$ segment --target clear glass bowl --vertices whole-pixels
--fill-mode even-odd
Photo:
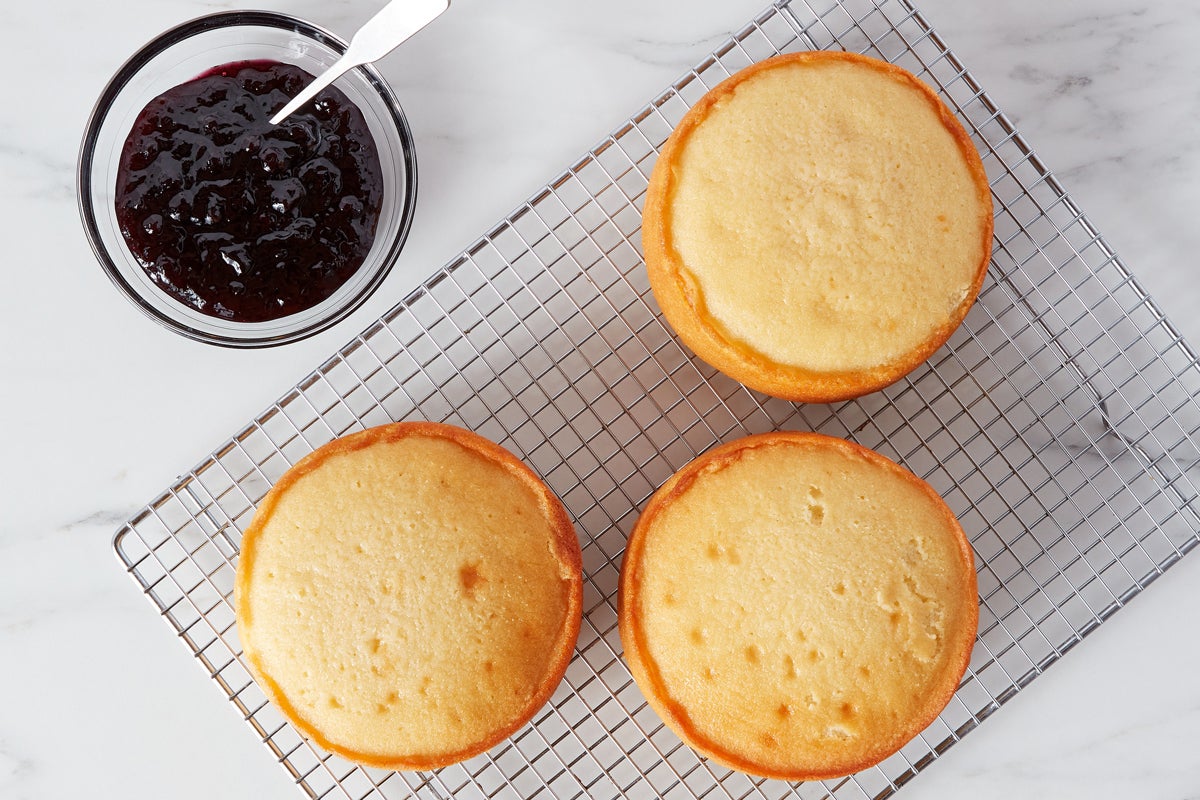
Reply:
[[[339,80],[337,86],[363,113],[379,152],[384,183],[383,205],[373,245],[364,263],[333,295],[312,308],[270,322],[244,323],[208,316],[183,305],[154,285],[126,245],[116,219],[115,186],[121,150],[137,116],[154,97],[219,65],[241,61],[270,60],[293,64],[315,75],[333,63],[346,50],[346,43],[328,32],[300,19],[272,12],[238,11],[207,15],[172,28],[146,45],[121,67],[101,95],[87,125],[78,163],[78,200],[84,227],[96,256],[114,284],[143,312],[177,333],[204,342],[231,347],[265,347],[291,342],[311,335],[342,320],[370,296],[387,275],[398,256],[410,228],[416,197],[416,160],[410,130],[397,98],[376,70],[360,66]]]

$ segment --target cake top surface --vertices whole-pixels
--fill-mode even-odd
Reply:
[[[960,125],[929,89],[899,67],[852,54],[817,52],[778,57],[745,69],[711,91],[680,125],[662,156],[668,166],[663,210],[666,247],[682,282],[692,287],[695,309],[726,343],[770,362],[820,373],[869,370],[910,357],[933,338],[943,342],[975,297],[990,254],[991,200],[980,158]]]
[[[248,658],[268,693],[308,736],[354,760],[397,768],[426,768],[456,761],[482,750],[511,733],[543,704],[562,676],[578,632],[581,597],[578,544],[562,506],[520,462],[492,443],[450,426],[403,424],[374,429],[332,443],[299,463],[268,495],[243,541],[238,580],[238,627]]]
[[[631,538],[622,586],[622,640],[650,684],[648,695],[662,714],[695,748],[733,767],[772,778],[805,779],[848,774],[891,754],[936,717],[958,684],[973,645],[978,612],[972,555],[963,533],[943,502],[925,483],[875,453],[827,436],[779,433],[741,440],[711,452],[684,469],[652,501]]]

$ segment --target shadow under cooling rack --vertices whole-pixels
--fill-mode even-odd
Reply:
[[[1053,177],[917,11],[900,0],[776,3],[293,389],[118,531],[114,547],[134,580],[305,793],[320,798],[877,798],[889,795],[924,768],[1197,544],[1196,474],[1200,384],[1196,358]],[[932,484],[956,512],[976,551],[981,605],[979,636],[963,685],[939,719],[888,761],[843,780],[801,784],[756,779],[712,765],[681,744],[646,705],[622,660],[615,607],[620,557],[640,506],[676,469],[720,441],[779,428],[814,430],[856,441],[895,459]],[[899,63],[936,89],[964,123],[984,158],[995,200],[996,234],[992,266],[978,302],[948,345],[900,383],[875,394],[837,405],[796,405],[756,394],[715,372],[679,344],[653,303],[640,254],[640,207],[657,151],[690,104],[727,75],[775,53],[814,48],[848,48]],[[234,559],[255,504],[290,465],[334,436],[403,418],[430,419],[468,427],[510,449],[532,466],[564,501],[580,534],[586,580],[584,621],[577,652],[561,687],[531,724],[485,755],[435,772],[402,774],[357,767],[305,742],[266,701],[241,662],[232,602]]]

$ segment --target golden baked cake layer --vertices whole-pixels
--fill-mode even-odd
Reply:
[[[745,438],[714,448],[679,471],[653,496],[631,534],[621,572],[619,614],[621,638],[632,673],[652,707],[687,744],[722,764],[752,774],[790,780],[818,779],[849,774],[884,760],[927,726],[948,703],[967,666],[977,629],[978,603],[972,550],[956,519],[927,483],[876,453],[843,440],[809,433],[780,432]]]
[[[299,730],[325,748],[357,762],[391,769],[429,769],[477,755],[517,730],[548,700],[568,666],[581,623],[582,579],[579,544],[562,504],[528,468],[501,447],[463,429],[432,423],[396,423],[337,439],[307,456],[281,478],[264,499],[242,541],[236,581],[237,624],[247,661],[264,691]]]
[[[750,66],[715,87],[688,112],[664,146],[653,171],[644,208],[643,249],[654,294],[673,329],[702,359],[748,386],[785,399],[823,402],[850,398],[887,386],[917,366],[947,340],[976,298],[989,263],[993,220],[990,190],[981,159],[961,125],[928,87],[895,65],[850,53],[817,51],[782,55]]]

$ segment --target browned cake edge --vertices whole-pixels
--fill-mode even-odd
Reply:
[[[914,474],[876,452],[851,442],[815,433],[783,431],[745,437],[713,448],[680,469],[652,496],[629,537],[620,573],[618,610],[619,630],[625,657],[634,679],[653,709],[681,739],[699,753],[727,767],[758,776],[791,781],[819,780],[840,777],[871,767],[898,751],[937,717],[952,698],[969,663],[978,627],[978,594],[973,550],[957,519],[934,489]],[[739,460],[747,451],[784,444],[837,449],[870,462],[915,485],[940,508],[946,527],[957,541],[965,578],[960,595],[961,607],[966,611],[964,624],[947,637],[953,650],[944,676],[928,694],[924,706],[895,737],[882,741],[867,757],[857,760],[832,758],[823,763],[797,763],[782,770],[755,761],[726,748],[696,730],[686,708],[672,698],[647,647],[639,600],[646,540],[659,515],[690,488],[701,474],[717,472]]]
[[[853,53],[834,51],[806,51],[776,56],[744,68],[709,91],[687,112],[662,149],[652,171],[643,210],[642,245],[651,287],[662,311],[681,339],[704,361],[748,387],[782,399],[807,402],[833,402],[854,398],[890,385],[920,365],[951,337],[978,296],[989,264],[994,224],[990,186],[979,154],[961,123],[929,87],[899,66]],[[868,369],[837,372],[816,371],[774,362],[756,351],[727,337],[708,314],[702,292],[674,245],[670,219],[679,161],[689,137],[717,105],[730,96],[740,84],[768,70],[800,64],[826,63],[842,61],[874,69],[918,90],[935,110],[947,131],[953,136],[972,175],[984,223],[977,272],[965,299],[923,343],[896,361]]]
[[[412,770],[432,769],[463,761],[489,749],[521,728],[549,699],[565,675],[577,641],[582,619],[582,557],[576,533],[563,505],[532,470],[504,448],[468,430],[441,423],[425,422],[400,422],[375,427],[331,441],[300,460],[279,479],[259,505],[250,526],[243,535],[235,580],[236,621],[245,661],[255,679],[270,700],[301,733],[321,747],[357,763],[385,769]],[[532,491],[553,533],[552,551],[570,576],[565,623],[547,658],[547,674],[523,712],[513,721],[466,748],[448,752],[379,754],[359,752],[330,741],[295,709],[273,678],[263,668],[255,647],[251,614],[240,598],[247,597],[255,559],[257,541],[283,494],[301,478],[320,467],[327,459],[382,443],[394,442],[408,437],[423,437],[449,440],[500,466]]]

